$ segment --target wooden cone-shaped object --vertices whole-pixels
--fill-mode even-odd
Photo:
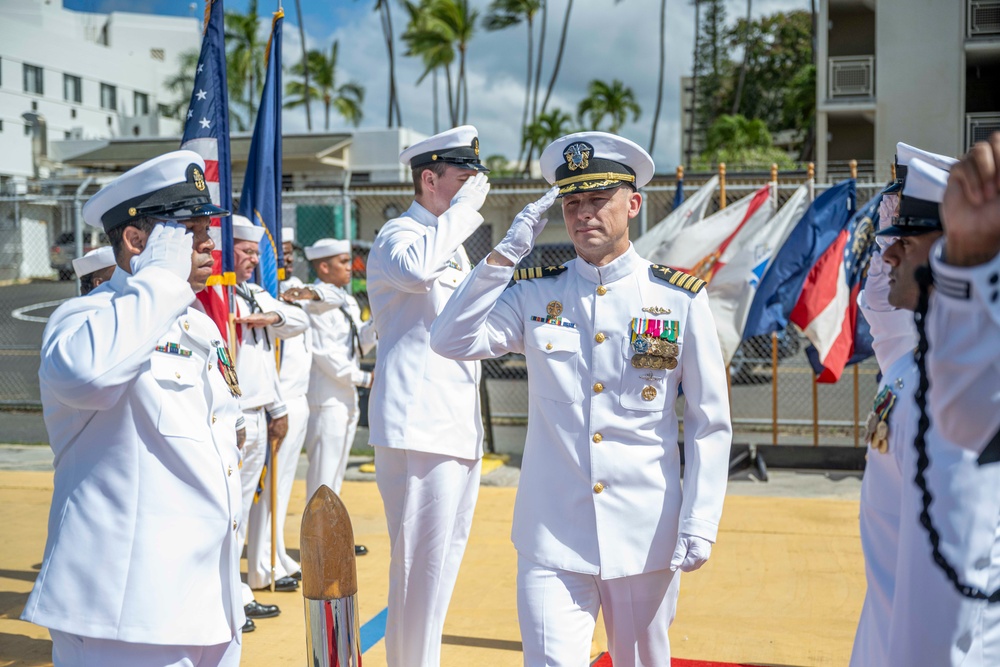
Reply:
[[[352,525],[345,506],[337,495],[325,484],[317,490],[307,504],[301,521],[300,550],[302,573],[302,590],[305,601],[308,665],[316,667],[360,667],[361,657],[359,617],[357,611],[357,574]]]

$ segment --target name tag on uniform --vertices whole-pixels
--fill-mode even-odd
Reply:
[[[179,355],[183,357],[189,357],[192,355],[192,351],[183,348],[176,343],[168,343],[164,345],[158,345],[154,348],[156,352]]]

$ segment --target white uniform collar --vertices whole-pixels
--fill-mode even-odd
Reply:
[[[117,293],[122,293],[125,288],[127,280],[132,276],[118,265],[116,267],[109,281],[111,288]]]
[[[409,208],[404,215],[409,217],[420,223],[429,226],[437,225],[437,216],[435,216],[423,206],[414,200]]]
[[[630,241],[627,251],[608,264],[600,267],[594,266],[579,257],[572,263],[580,277],[595,284],[610,284],[633,273],[643,260],[635,251]]]

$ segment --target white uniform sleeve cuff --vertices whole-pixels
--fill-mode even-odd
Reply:
[[[714,544],[717,538],[718,528],[718,524],[708,521],[691,517],[684,519],[680,522],[679,529],[679,533],[687,534],[693,536],[702,538]]]
[[[937,294],[948,301],[950,306],[960,310],[971,310],[984,309],[989,312],[994,320],[1000,323],[1000,254],[984,264],[972,267],[958,267],[947,264],[943,257],[945,240],[941,238],[935,244],[931,253],[931,265],[934,276],[934,285]]]

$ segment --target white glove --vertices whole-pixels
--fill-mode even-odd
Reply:
[[[155,266],[166,270],[187,281],[192,269],[193,235],[183,224],[172,222],[158,222],[148,236],[144,248],[140,254],[131,258],[130,265],[133,275],[145,268]]]
[[[863,293],[864,307],[877,312],[888,312],[896,309],[888,303],[889,286],[889,267],[883,258],[881,252],[875,251],[871,257]]]
[[[880,231],[892,225],[893,219],[898,209],[898,194],[885,194],[879,205],[879,216],[878,229],[875,231]],[[896,238],[889,236],[876,236],[876,243],[882,251],[894,242]]]
[[[458,204],[465,204],[477,211],[483,206],[487,195],[490,189],[490,184],[487,175],[481,172],[465,181],[463,185],[451,200],[450,205],[452,207]]]
[[[515,217],[509,230],[500,243],[496,246],[495,251],[516,264],[530,252],[534,245],[535,241],[547,222],[547,218],[541,218],[542,214],[552,206],[558,196],[559,186],[554,186],[548,192],[535,202],[529,204]]]
[[[686,534],[680,532],[675,550],[669,566],[671,571],[675,571],[679,568],[683,572],[692,572],[702,567],[709,558],[713,544],[704,538]]]

